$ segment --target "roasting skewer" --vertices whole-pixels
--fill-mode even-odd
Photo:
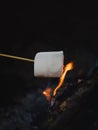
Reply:
[[[0,57],[3,57],[15,59],[28,62],[35,62],[33,61],[35,60],[26,58],[15,56],[6,54],[0,53]]]

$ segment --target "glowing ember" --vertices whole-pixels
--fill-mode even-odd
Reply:
[[[53,96],[55,96],[57,92],[58,89],[60,88],[64,81],[65,75],[66,77],[67,71],[68,71],[72,69],[73,69],[73,62],[68,63],[66,66],[65,66],[61,75],[59,83],[56,88],[55,88],[53,92]]]
[[[48,101],[50,101],[51,97],[51,95],[52,89],[50,88],[45,88],[47,89],[43,91],[43,93]]]

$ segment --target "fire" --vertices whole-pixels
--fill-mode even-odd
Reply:
[[[55,88],[53,92],[53,96],[55,96],[57,92],[58,89],[60,88],[64,81],[65,77],[67,73],[67,71],[74,69],[73,68],[73,62],[68,63],[66,66],[65,66],[61,75],[59,83],[56,88]]]
[[[43,93],[48,101],[50,101],[51,97],[52,88],[48,87],[50,88],[45,88],[47,89],[43,91]]]
[[[61,75],[59,83],[56,88],[55,88],[53,92],[53,96],[55,96],[57,92],[57,91],[61,86],[63,83],[66,75],[68,71],[73,69],[73,62],[71,62],[67,64],[63,69],[63,71]],[[44,94],[46,98],[49,102],[51,99],[52,88],[48,87],[49,88],[45,88],[47,89],[43,91],[43,96]]]

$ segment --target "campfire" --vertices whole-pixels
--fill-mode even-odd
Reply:
[[[63,71],[60,77],[59,82],[55,89],[53,91],[51,87],[46,88],[43,92],[43,94],[46,98],[49,103],[50,103],[50,107],[54,107],[53,106],[55,102],[55,98],[57,93],[62,86],[63,83],[66,76],[67,72],[73,69],[74,67],[74,63],[73,62],[69,62],[68,64],[63,67]]]
[[[64,126],[67,127],[67,123],[70,122],[71,119],[76,111],[79,109],[82,111],[81,108],[84,101],[84,105],[85,103],[85,96],[87,96],[94,88],[97,81],[97,77],[96,76],[98,72],[98,66],[95,66],[94,72],[93,70],[92,73],[92,77],[88,77],[87,79],[79,77],[73,80],[67,80],[65,81],[66,76],[68,71],[70,71],[74,68],[74,64],[73,62],[69,62],[68,64],[64,66],[63,71],[60,77],[58,85],[53,89],[53,87],[49,87],[44,90],[43,93],[43,94],[46,98],[49,104],[49,108],[50,116],[48,117],[48,121],[45,123],[44,121],[44,125],[41,126],[46,129],[53,130],[58,128],[59,129],[63,128],[63,126],[64,122],[65,124]],[[82,105],[81,106],[81,107],[78,106]],[[50,124],[54,123],[53,124],[53,125]],[[63,124],[62,125],[58,125],[61,124]],[[63,123],[62,122],[63,120]]]

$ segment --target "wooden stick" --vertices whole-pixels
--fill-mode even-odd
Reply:
[[[32,59],[25,58],[16,56],[5,54],[0,53],[0,56],[10,58],[19,60],[24,61],[30,62],[34,62],[34,60]]]

